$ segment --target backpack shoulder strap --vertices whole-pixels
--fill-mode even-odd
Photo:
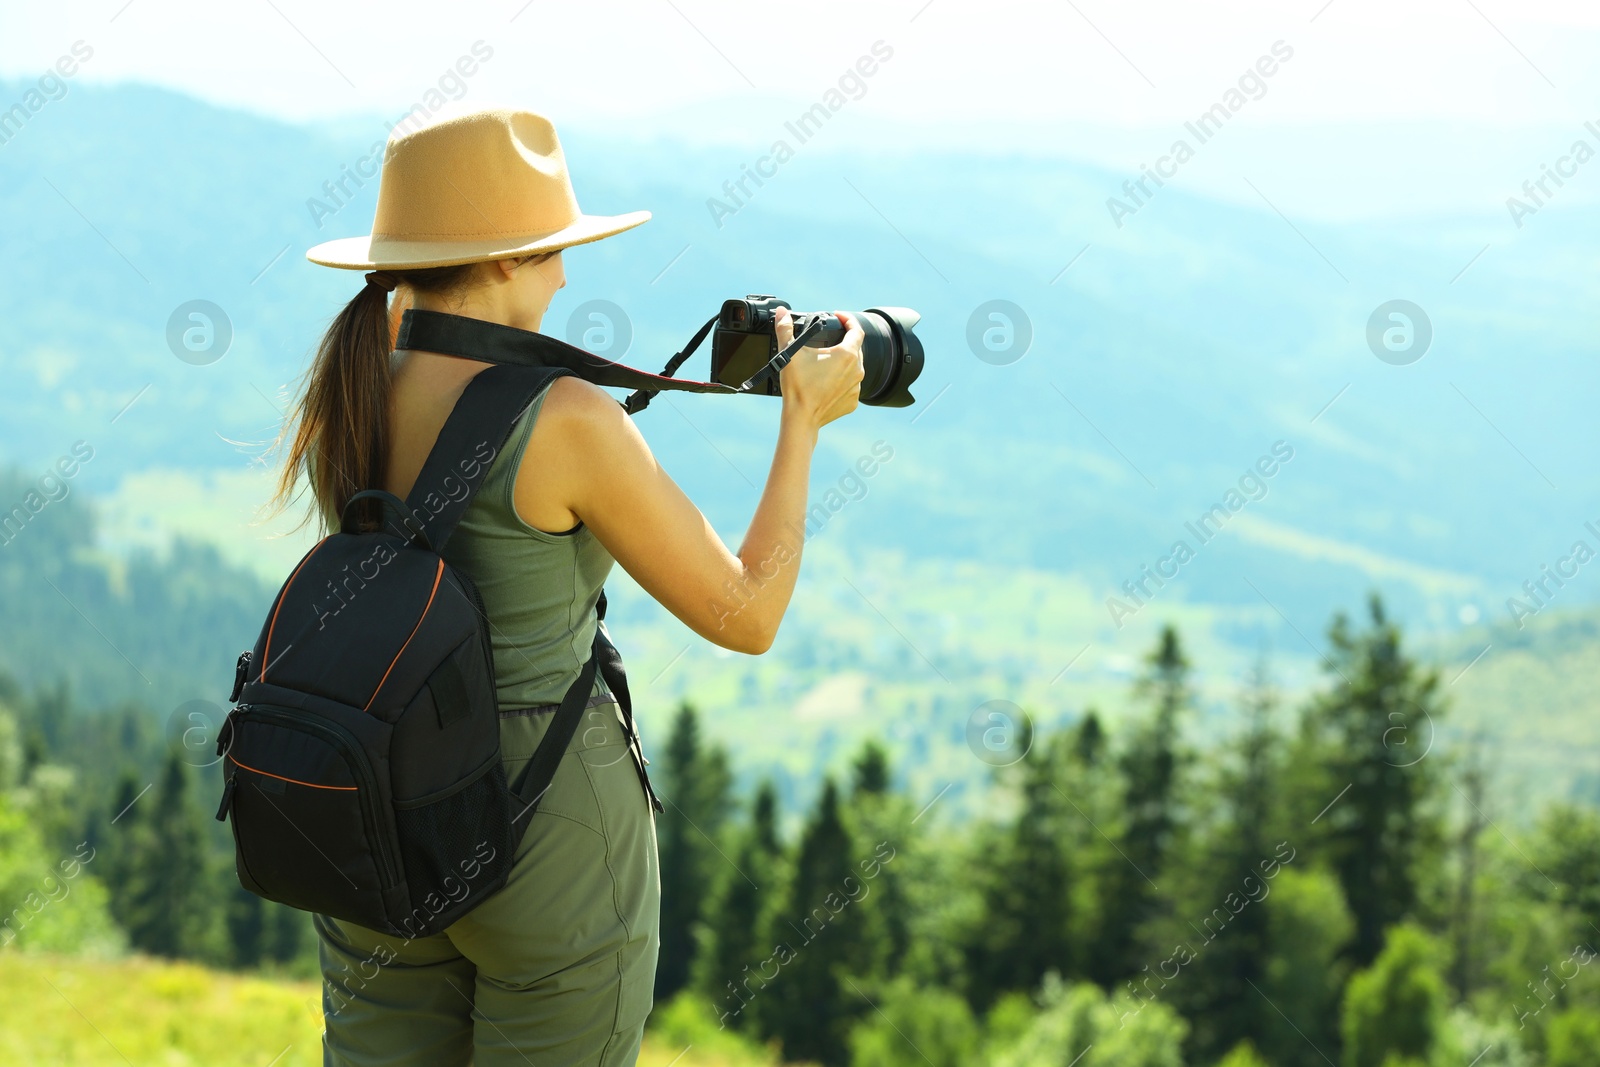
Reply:
[[[539,391],[558,377],[573,373],[565,368],[494,365],[474,375],[451,412],[405,501],[406,511],[421,522],[433,552],[442,551],[506,441],[517,417],[527,408]]]

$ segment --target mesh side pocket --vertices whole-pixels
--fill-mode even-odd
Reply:
[[[487,771],[454,793],[425,803],[408,802],[395,808],[401,855],[413,911],[413,925],[419,930],[436,931],[470,910],[502,885],[511,865],[509,795],[502,763],[497,756]]]

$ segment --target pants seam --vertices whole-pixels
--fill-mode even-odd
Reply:
[[[612,1035],[613,1040],[620,1025],[620,1013],[623,1000],[625,971],[623,958],[626,947],[632,941],[634,932],[631,925],[625,916],[619,899],[620,883],[613,861],[613,840],[610,832],[611,822],[607,814],[606,803],[601,791],[598,787],[588,763],[584,761],[585,772],[595,796],[602,824],[606,831],[603,835],[605,842],[605,858],[606,868],[612,884],[613,911],[624,932],[623,946],[616,952],[617,982],[613,1012]],[[612,1039],[608,1039],[606,1047],[610,1047]]]
[[[605,841],[605,834],[577,818],[558,811],[546,811],[541,808],[535,810],[530,819],[543,815],[552,818],[558,818],[582,827],[598,835]]]
[[[600,1067],[605,1067],[609,1059],[613,1045],[616,1041],[619,1035],[614,1028],[612,1034],[608,1036],[607,1040],[601,1050],[599,1061]]]

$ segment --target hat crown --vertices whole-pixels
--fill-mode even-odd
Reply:
[[[484,110],[446,119],[391,137],[385,153],[372,236],[375,250],[386,241],[476,241],[496,239],[534,239],[558,232],[574,223],[581,215],[557,133],[549,119],[527,110]]]
[[[312,263],[344,269],[405,270],[456,265],[546,252],[595,241],[636,227],[651,218],[650,211],[638,210],[616,215],[589,215],[580,211],[555,126],[543,115],[520,109],[486,109],[440,117],[417,128],[395,127],[385,149],[373,229],[369,235],[324,241],[306,252]]]

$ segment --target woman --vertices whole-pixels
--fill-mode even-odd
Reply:
[[[688,627],[721,647],[756,655],[770,647],[796,582],[800,551],[786,531],[802,527],[811,456],[821,427],[857,407],[863,331],[848,312],[838,312],[849,333],[834,349],[803,349],[781,372],[783,410],[769,479],[740,550],[733,555],[652,455],[637,428],[605,390],[572,376],[557,377],[518,419],[444,554],[478,585],[493,637],[503,761],[515,788],[558,703],[587,660],[596,628],[596,599],[614,560]],[[611,1065],[635,1063],[651,1000],[658,945],[659,884],[653,816],[612,694],[597,675],[585,721],[535,812],[506,886],[438,935],[403,941],[323,915],[315,916],[324,978],[325,1060],[331,1064]],[[350,494],[374,486],[405,498],[455,401],[486,362],[421,351],[391,351],[390,289],[410,305],[537,331],[551,299],[566,283],[562,249],[611,236],[648,220],[649,212],[597,217],[579,212],[555,130],[545,118],[526,111],[481,111],[390,137],[372,235],[321,244],[307,254],[317,264],[373,272],[324,337],[298,403],[277,501],[288,501],[303,476],[329,529]],[[744,588],[737,611],[725,604],[729,585]],[[792,321],[781,312],[779,340],[792,340]]]

